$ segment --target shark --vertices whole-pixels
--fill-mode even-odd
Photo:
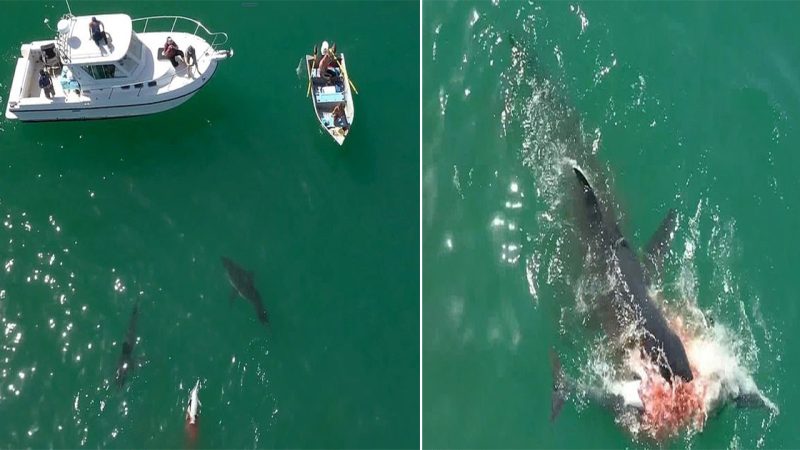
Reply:
[[[600,202],[592,186],[580,168],[572,167],[580,192],[578,210],[588,235],[589,249],[613,280],[610,291],[599,296],[597,306],[604,319],[602,325],[608,335],[630,347],[631,336],[622,331],[634,329],[632,353],[639,353],[640,363],[631,367],[631,376],[600,387],[583,385],[565,375],[558,355],[552,349],[550,356],[553,373],[553,389],[551,407],[551,421],[557,417],[568,394],[580,393],[619,414],[644,414],[647,408],[642,395],[650,378],[660,377],[669,384],[687,386],[694,392],[695,375],[690,364],[685,344],[666,319],[661,309],[650,295],[647,289],[662,270],[663,261],[677,224],[677,214],[673,208],[669,211],[648,243],[643,258],[639,257],[622,234],[617,223]],[[703,408],[705,412],[718,411],[730,404],[740,408],[761,408],[777,414],[779,410],[757,387],[751,377],[741,372],[730,374],[716,368],[710,373],[702,373]],[[655,373],[647,373],[644,366],[656,367]],[[708,343],[698,338],[693,344],[697,346]]]
[[[133,368],[133,352],[136,342],[136,330],[139,312],[139,306],[138,301],[134,306],[130,317],[125,339],[122,345],[122,351],[117,365],[117,369],[115,377],[116,382],[119,387],[123,386],[127,380],[129,373]]]
[[[233,289],[230,297],[231,303],[238,295],[248,300],[253,304],[260,322],[266,325],[269,321],[268,313],[263,304],[260,294],[254,284],[254,273],[243,268],[229,258],[223,256],[221,259],[227,273],[227,277]]]
[[[572,168],[581,188],[581,209],[588,226],[590,247],[597,257],[608,264],[608,270],[615,275],[611,291],[602,298],[600,307],[610,311],[611,319],[604,323],[607,332],[612,335],[635,325],[642,349],[657,366],[664,379],[671,382],[674,377],[679,377],[685,382],[691,382],[694,377],[690,367],[685,348],[679,337],[670,327],[661,310],[655,303],[648,292],[649,280],[661,264],[665,250],[674,231],[676,212],[671,209],[648,244],[647,259],[651,268],[647,269],[621,232],[617,223],[605,214],[597,196],[586,177],[578,167]]]

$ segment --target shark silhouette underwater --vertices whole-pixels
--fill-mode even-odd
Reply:
[[[228,257],[222,257],[221,259],[226,271],[228,280],[232,287],[230,298],[231,303],[239,296],[251,302],[255,308],[259,321],[265,325],[269,324],[268,312],[264,306],[261,296],[254,283],[254,273],[243,268]]]
[[[134,362],[133,353],[137,340],[136,331],[139,313],[139,304],[137,300],[134,306],[130,317],[125,339],[122,344],[121,354],[118,361],[115,379],[118,387],[123,387],[134,367]]]

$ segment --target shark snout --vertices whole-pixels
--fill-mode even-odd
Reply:
[[[678,336],[673,333],[669,333],[664,343],[664,352],[669,366],[668,368],[662,368],[662,375],[664,375],[664,369],[672,376],[680,377],[685,382],[691,382],[694,377],[683,344]],[[672,381],[670,375],[664,376],[668,381]]]

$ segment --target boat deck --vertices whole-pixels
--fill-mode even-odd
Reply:
[[[82,84],[80,94],[71,89],[67,93],[62,86],[61,75],[66,70],[83,70],[77,67],[49,69],[57,98],[62,98],[68,102],[85,102],[96,98],[91,92],[97,90],[106,92],[103,96],[107,98],[111,96],[110,89],[116,89],[118,96],[123,89],[139,95],[137,85],[156,80],[159,94],[178,89],[191,84],[198,76],[202,76],[209,67],[210,62],[207,58],[201,60],[201,54],[209,49],[209,45],[199,37],[190,34],[157,32],[140,34],[139,38],[147,49],[140,67],[136,72],[136,78],[112,78],[98,81],[92,84]],[[20,64],[27,65],[24,69],[24,76],[21,88],[21,99],[38,103],[37,99],[44,103],[52,101],[46,97],[44,90],[38,87],[39,71],[46,66],[41,60],[33,58],[19,60]],[[173,67],[169,59],[158,56],[167,37],[171,35],[184,52],[191,45],[196,49],[198,61],[196,68],[189,69],[186,64],[180,64],[177,68]],[[85,78],[87,74],[80,74]]]
[[[347,72],[344,54],[338,54],[335,63],[329,67],[336,70],[337,74],[329,78],[319,77],[318,72],[319,59],[311,55],[306,55],[306,67],[310,85],[313,105],[320,124],[334,139],[338,143],[342,145],[352,124],[354,113],[352,101],[351,86],[346,76]],[[334,120],[333,111],[338,105],[343,105],[344,121]]]
[[[89,28],[90,16],[65,16],[58,23],[59,34],[53,39],[23,43],[17,58],[6,107],[6,118],[28,121],[69,120],[120,117],[155,113],[174,107],[186,101],[208,82],[216,71],[217,61],[234,55],[232,50],[219,50],[215,47],[227,41],[226,33],[213,33],[196,20],[180,16],[156,16],[133,20],[125,14],[107,14],[95,16],[104,24],[107,40],[93,42]],[[174,40],[183,54],[183,60],[175,65],[161,53],[168,36]],[[49,99],[38,83],[42,68],[49,72],[53,87],[53,95]],[[175,30],[178,21],[195,29],[186,33],[187,26],[181,26],[181,31]],[[194,49],[191,66],[187,65],[190,46]],[[142,32],[132,31],[135,23]],[[171,26],[158,27],[168,20]],[[152,21],[151,31],[145,32]],[[212,38],[210,44],[203,36]]]

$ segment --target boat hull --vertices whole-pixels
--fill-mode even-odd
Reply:
[[[24,122],[37,122],[105,119],[131,117],[159,113],[176,107],[187,101],[211,79],[216,70],[216,63],[203,76],[201,82],[192,85],[185,88],[168,93],[157,95],[147,102],[141,102],[141,98],[133,97],[129,99],[120,98],[112,102],[85,101],[81,102],[70,102],[63,98],[58,98],[45,104],[32,105],[16,108],[11,108],[11,103],[7,106],[5,116],[9,119],[17,119]]]
[[[85,104],[77,104],[69,105],[65,103],[49,105],[48,109],[40,109],[27,108],[14,111],[7,109],[6,117],[10,119],[17,119],[23,122],[36,122],[105,119],[131,117],[159,113],[177,107],[191,98],[195,94],[195,90],[186,95],[169,99],[165,99],[149,104],[124,104],[113,106],[101,106],[91,107]]]

